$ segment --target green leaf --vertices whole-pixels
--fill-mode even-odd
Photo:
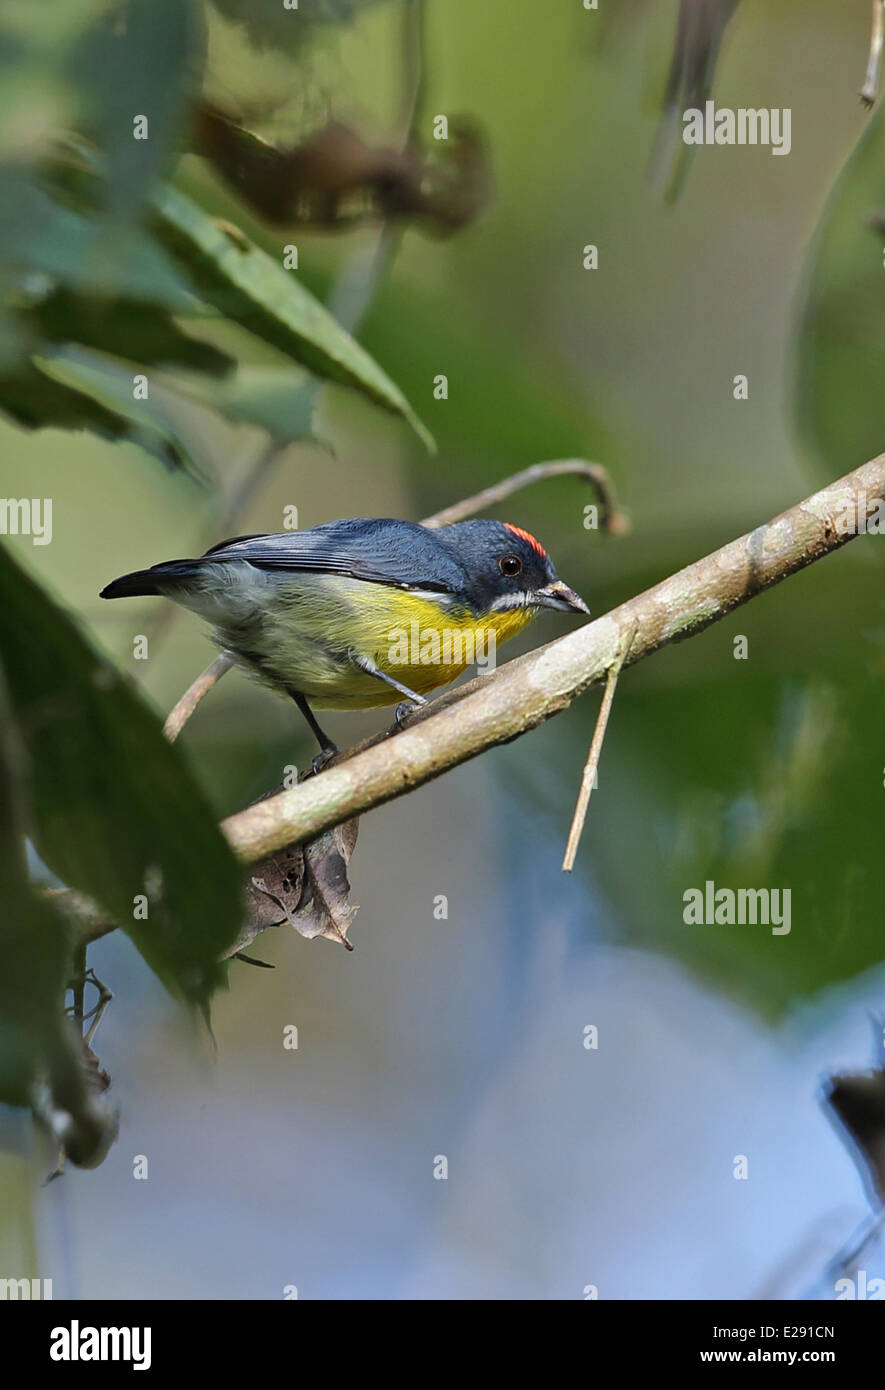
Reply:
[[[72,974],[71,949],[66,930],[51,906],[34,895],[23,876],[3,874],[4,922],[0,929],[3,969],[0,973],[0,1102],[32,1109],[70,1159],[79,1166],[94,1167],[103,1160],[118,1131],[117,1114],[90,1088],[84,1052],[73,1027],[64,1016],[65,991]]]
[[[5,170],[0,173],[0,266],[3,276],[19,297],[39,299],[52,290],[57,282],[79,291],[92,291],[104,301],[113,296],[159,305],[180,313],[194,313],[200,306],[189,281],[155,238],[141,230],[132,230],[112,255],[105,231],[93,213],[70,207],[32,181],[32,176],[21,170]]]
[[[47,344],[42,353],[33,355],[34,366],[50,381],[84,400],[104,418],[116,421],[116,435],[137,444],[160,459],[169,466],[185,468],[200,479],[203,473],[187,440],[164,405],[163,392],[151,391],[147,400],[136,400],[133,396],[133,378],[138,368],[74,346],[56,350]]]
[[[221,375],[233,369],[234,359],[212,346],[186,334],[166,310],[152,304],[123,299],[109,301],[60,289],[34,306],[27,315],[35,337],[61,344],[75,343],[115,357],[130,358],[134,355],[139,363],[149,365],[178,365],[212,375]]]
[[[111,913],[170,991],[202,1005],[224,977],[221,955],[236,940],[241,920],[241,886],[239,870],[204,797],[177,753],[164,739],[159,722],[134,691],[91,646],[70,619],[15,562],[7,549],[0,548],[0,655],[8,682],[10,701],[27,748],[33,772],[30,793],[33,839],[42,858],[66,884],[87,894]],[[141,894],[149,900],[147,921],[132,916]]]
[[[298,11],[283,8],[282,0],[214,0],[215,8],[229,20],[244,27],[251,44],[260,49],[270,48],[277,52],[298,53],[307,42],[317,26],[334,26],[352,22],[358,12],[378,3],[378,0],[312,0]]]
[[[134,219],[175,154],[178,133],[187,116],[188,102],[198,82],[204,59],[205,38],[201,12],[193,0],[126,0],[105,22],[92,24],[71,53],[64,72],[86,107],[85,127],[107,156],[106,208],[111,223]],[[137,138],[134,122],[139,116],[148,120],[144,138]]]
[[[0,893],[4,905],[0,920],[0,1038],[0,1101],[17,1105],[29,1104],[31,1087],[38,1073],[46,1069],[60,1045],[60,1025],[65,985],[71,967],[71,949],[65,928],[50,906],[37,900],[28,880],[23,843],[23,808],[26,759],[18,733],[11,719],[3,676],[0,668],[0,712],[3,722],[0,738]]]
[[[435,447],[431,436],[391,379],[294,276],[238,232],[234,238],[184,194],[168,185],[157,192],[153,199],[160,221],[161,233],[172,251],[186,262],[203,297],[229,317],[319,375],[362,390],[381,405],[407,419],[431,451]]]
[[[796,402],[801,436],[825,466],[828,477],[854,467],[882,452],[885,435],[885,271],[883,267],[883,233],[874,229],[872,219],[885,213],[885,105],[881,107],[839,178],[827,204],[809,254],[795,332],[796,370]]]
[[[0,668],[0,895],[4,906],[0,922],[0,1101],[11,1105],[32,1107],[75,1163],[92,1167],[103,1159],[117,1132],[116,1116],[89,1088],[83,1052],[74,1030],[64,1017],[65,991],[75,965],[69,931],[49,902],[37,895],[29,881],[24,853],[26,754],[8,705],[6,685]]]
[[[47,426],[66,429],[89,429],[102,437],[114,440],[129,436],[130,423],[89,396],[51,379],[27,362],[0,377],[0,410],[17,423],[27,428]]]
[[[303,372],[289,368],[240,367],[235,373],[220,382],[184,374],[177,375],[171,384],[184,395],[218,411],[233,421],[261,426],[274,439],[282,443],[313,439],[312,418],[318,387],[316,379]]]
[[[45,342],[31,363],[0,378],[0,408],[25,427],[89,428],[103,437],[136,443],[169,466],[186,468],[200,480],[204,475],[188,435],[177,421],[188,401],[217,412],[234,422],[259,426],[281,444],[313,439],[312,418],[317,392],[316,378],[295,369],[243,368],[220,382],[194,372],[150,378],[148,401],[133,399],[133,376],[140,368],[70,344],[59,349]],[[157,350],[161,349],[161,325],[157,323]]]
[[[0,973],[0,1102],[23,1107],[31,1103],[32,1087],[40,1076],[52,1070],[69,1049],[62,1030],[65,987],[71,973],[71,949],[64,926],[50,905],[37,900],[23,873],[10,873],[7,866],[1,876],[5,911],[0,933],[3,969]]]

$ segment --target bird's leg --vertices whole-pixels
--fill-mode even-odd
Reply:
[[[355,664],[366,673],[384,682],[401,694],[405,695],[410,703],[402,702],[396,706],[395,718],[398,728],[403,728],[402,721],[406,713],[411,708],[424,706],[428,703],[423,697],[381,670],[367,658],[361,657],[355,657]]]
[[[321,771],[331,757],[339,751],[337,746],[322,729],[315,717],[305,697],[299,692],[290,689],[289,694],[301,712],[320,745],[320,752],[313,760],[312,769],[315,774]]]

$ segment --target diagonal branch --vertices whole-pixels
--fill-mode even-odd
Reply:
[[[668,578],[599,619],[444,696],[411,716],[402,732],[370,741],[321,773],[229,817],[221,826],[238,857],[249,864],[289,844],[303,843],[328,828],[405,793],[494,746],[515,739],[564,709],[578,696],[606,677],[627,635],[636,625],[626,665],[632,665],[668,644],[698,633],[768,588],[847,543],[885,503],[885,453],[777,517]]]

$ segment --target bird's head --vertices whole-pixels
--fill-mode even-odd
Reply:
[[[588,614],[590,610],[582,599],[558,577],[546,550],[530,533],[516,526],[495,521],[470,521],[445,527],[439,533],[440,538],[460,564],[465,576],[463,598],[475,615],[480,616],[516,609],[548,608],[566,612]]]

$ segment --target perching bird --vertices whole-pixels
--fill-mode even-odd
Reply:
[[[326,708],[353,709],[381,707],[405,699],[421,706],[426,693],[453,680],[491,646],[517,634],[543,606],[567,612],[590,613],[582,599],[559,579],[545,550],[535,538],[518,527],[494,521],[473,520],[436,529],[394,519],[349,519],[326,523],[304,531],[240,537],[217,544],[200,558],[170,561],[116,579],[101,592],[103,599],[162,594],[213,624],[216,641],[263,682],[288,694],[298,705],[326,755],[338,750],[316,721],[309,701]]]

